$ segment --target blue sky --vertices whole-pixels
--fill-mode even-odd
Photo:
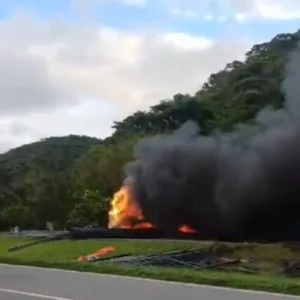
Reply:
[[[183,32],[198,35],[204,35],[217,38],[224,35],[231,34],[255,36],[259,38],[268,38],[280,32],[291,32],[296,30],[299,26],[299,19],[285,20],[257,18],[253,20],[245,22],[239,22],[234,19],[235,11],[233,8],[225,9],[214,3],[219,1],[210,1],[201,12],[204,15],[211,15],[216,18],[229,17],[226,22],[223,21],[203,20],[203,18],[192,18],[176,17],[171,13],[172,9],[177,9],[176,5],[172,6],[161,5],[162,1],[155,0],[149,1],[145,6],[133,5],[129,5],[117,0],[81,0],[80,7],[77,0],[12,0],[8,1],[0,0],[0,19],[8,19],[15,11],[27,11],[45,20],[60,18],[71,21],[76,23],[89,21],[102,23],[101,24],[124,30],[139,30],[147,29]],[[196,9],[190,11],[198,12]],[[276,2],[285,2],[278,0]]]

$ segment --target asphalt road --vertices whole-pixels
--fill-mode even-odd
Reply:
[[[4,300],[108,300],[152,300],[156,299],[171,300],[177,299],[182,300],[241,300],[285,300],[300,299],[300,297],[287,296],[255,292],[242,291],[230,289],[174,283],[170,283],[151,280],[138,279],[114,276],[91,274],[68,271],[4,265],[0,265],[0,299]]]

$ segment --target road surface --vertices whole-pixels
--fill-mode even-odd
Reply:
[[[0,299],[5,300],[110,300],[171,300],[177,299],[184,300],[215,300],[219,299],[230,300],[287,300],[300,299],[300,297],[286,296],[256,292],[252,292],[221,288],[173,283],[150,280],[129,278],[117,276],[101,275],[68,271],[17,266],[4,265],[0,264]]]

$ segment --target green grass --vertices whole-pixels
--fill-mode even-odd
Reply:
[[[285,245],[233,244],[223,244],[197,242],[145,241],[95,240],[59,241],[37,245],[15,252],[8,252],[8,248],[28,242],[28,239],[23,238],[0,237],[0,262],[4,263],[28,265],[59,268],[100,273],[115,274],[184,282],[250,289],[300,295],[300,280],[276,275],[273,268],[283,259],[288,258],[299,258],[299,251]],[[182,249],[199,248],[210,246],[212,251],[226,253],[226,257],[237,258],[257,261],[257,266],[262,266],[259,275],[252,275],[240,273],[235,267],[230,268],[226,271],[199,271],[187,269],[183,269],[155,267],[133,267],[128,265],[124,265],[108,263],[79,263],[75,260],[80,256],[85,255],[105,246],[112,246],[116,248],[116,252],[111,255],[130,254],[145,254]]]
[[[30,241],[25,238],[10,238],[0,237],[0,257],[11,258],[15,258],[26,261],[42,261],[49,260],[52,262],[74,262],[80,256],[90,254],[101,248],[108,246],[113,246],[117,250],[111,255],[134,254],[150,254],[160,252],[169,251],[199,247],[199,243],[195,242],[182,242],[182,243],[158,241],[133,241],[111,240],[72,240],[54,241],[50,243],[39,244],[16,252],[8,252],[8,249],[16,245],[24,244]]]

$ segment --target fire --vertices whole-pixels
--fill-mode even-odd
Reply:
[[[179,230],[179,231],[189,233],[195,233],[196,231],[189,227],[190,226],[184,225],[180,227]]]
[[[115,194],[111,203],[111,209],[109,212],[109,228],[149,228],[154,227],[149,223],[144,222],[143,214],[138,206],[134,201],[130,193],[130,190],[128,186],[124,186]]]
[[[108,227],[111,228],[153,228],[152,224],[144,221],[144,218],[141,210],[137,204],[134,200],[131,194],[129,186],[124,185],[119,191],[115,193],[113,198],[111,202],[111,208],[109,212],[109,222]],[[179,228],[179,231],[184,232],[196,232],[188,226],[184,225]]]

